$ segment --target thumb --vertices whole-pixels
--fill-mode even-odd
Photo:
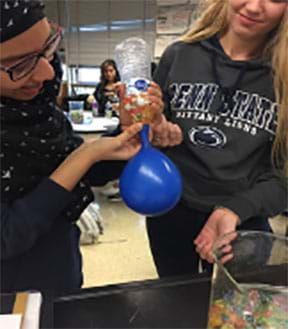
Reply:
[[[128,141],[132,138],[138,133],[139,133],[142,128],[143,128],[143,124],[141,123],[136,123],[130,126],[123,132],[119,135],[116,137],[119,142],[119,147],[126,143]]]
[[[152,125],[153,125],[153,128],[155,131],[160,130],[160,132],[163,128],[163,126],[166,127],[168,122],[166,118],[163,114],[164,113],[160,113],[157,117],[155,121],[154,121]]]

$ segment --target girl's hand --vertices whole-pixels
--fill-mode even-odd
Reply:
[[[49,177],[52,180],[67,190],[72,191],[75,186],[79,181],[87,172],[95,162],[103,160],[125,160],[130,158],[136,154],[140,148],[140,143],[137,137],[138,132],[142,129],[142,123],[138,123],[132,125],[121,134],[115,137],[95,139],[90,139],[86,141],[78,148],[71,153],[55,170]]]
[[[194,241],[195,247],[196,245],[196,250],[199,254],[201,258],[206,260],[211,263],[213,263],[212,248],[214,243],[219,236],[235,231],[238,224],[240,224],[240,217],[231,210],[227,208],[216,208],[209,217],[206,223],[197,237]]]
[[[148,89],[147,90],[148,98],[150,101],[150,106],[151,110],[155,113],[154,118],[154,122],[152,123],[157,123],[161,122],[161,118],[164,107],[164,104],[162,100],[162,93],[160,88],[155,82],[151,81]],[[123,83],[119,84],[119,82],[116,88],[120,101],[119,112],[121,125],[123,130],[133,123],[131,116],[127,110],[125,110],[122,104],[125,97],[125,86]]]
[[[153,123],[151,125],[151,133],[150,137],[151,141],[154,146],[163,147],[173,146],[177,145],[181,143],[183,139],[182,132],[179,126],[167,121],[165,117],[162,113],[164,108],[164,104],[162,100],[162,93],[160,88],[155,82],[151,81],[150,85],[147,91],[151,104],[151,108],[155,114]],[[130,114],[122,107],[122,103],[125,96],[125,85],[119,82],[117,86],[117,90],[120,100],[120,107],[119,105],[120,119],[122,129],[126,129],[130,125],[132,124],[132,119]]]
[[[155,123],[151,125],[152,135],[152,143],[154,146],[163,147],[168,147],[177,145],[181,143],[183,139],[182,131],[178,125],[167,121],[164,115],[162,113],[160,123]]]
[[[92,163],[102,160],[125,160],[129,159],[135,155],[139,150],[141,146],[140,141],[137,135],[143,126],[141,123],[135,123],[129,127],[121,134],[115,137],[106,137],[95,139],[88,139],[85,143],[88,149],[88,153],[91,158]]]

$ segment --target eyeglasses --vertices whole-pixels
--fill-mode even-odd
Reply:
[[[56,51],[59,45],[63,35],[63,29],[55,23],[50,22],[51,29],[50,36],[43,47],[41,51],[31,54],[9,67],[0,66],[0,70],[5,72],[9,74],[10,79],[13,81],[17,81],[22,79],[32,73],[36,66],[40,58],[43,57],[50,61],[53,59],[55,51]]]

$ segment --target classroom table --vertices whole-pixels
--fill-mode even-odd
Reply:
[[[210,279],[206,274],[183,277],[175,277],[167,279],[160,279],[108,286],[104,287],[83,289],[79,291],[54,298],[53,305],[53,328],[168,328],[206,328],[210,288]]]

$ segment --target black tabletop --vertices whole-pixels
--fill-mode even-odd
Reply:
[[[109,286],[97,288],[83,289],[77,292],[55,298],[53,304],[53,324],[54,328],[164,328],[206,328],[210,287],[210,278],[204,275],[199,275],[192,277],[163,279],[144,281],[133,283]]]

